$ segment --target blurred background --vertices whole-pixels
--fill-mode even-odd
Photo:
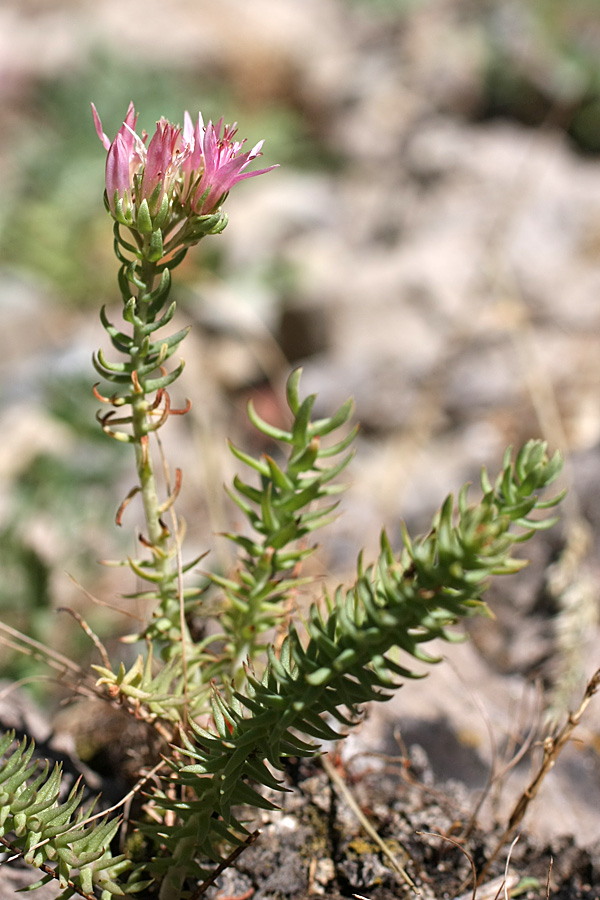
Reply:
[[[233,522],[220,486],[230,475],[224,435],[251,450],[262,449],[244,420],[249,396],[270,420],[282,419],[282,387],[291,366],[304,365],[303,389],[317,392],[323,414],[353,394],[362,431],[341,518],[329,536],[316,570],[337,579],[349,576],[361,546],[373,557],[382,523],[398,541],[400,520],[421,531],[446,492],[477,476],[481,463],[498,468],[505,445],[541,435],[568,457],[566,480],[572,486],[563,527],[531,550],[539,557],[529,576],[497,597],[497,621],[473,632],[492,677],[540,678],[555,696],[580,690],[597,646],[598,546],[593,530],[600,519],[600,265],[600,14],[595,0],[279,0],[0,0],[0,20],[0,615],[8,624],[68,652],[87,652],[88,641],[57,607],[78,609],[105,639],[132,628],[103,605],[92,604],[73,579],[103,603],[119,604],[118,592],[133,589],[122,570],[97,566],[97,560],[134,552],[135,506],[126,512],[122,534],[114,525],[114,512],[134,481],[127,448],[107,440],[94,420],[92,351],[106,341],[96,319],[101,303],[118,317],[111,224],[102,204],[105,153],[94,131],[89,104],[93,99],[112,138],[132,99],[148,132],[160,115],[182,122],[183,111],[237,123],[250,145],[265,138],[263,163],[281,168],[237,186],[228,200],[229,228],[188,255],[175,287],[180,319],[195,325],[185,349],[187,367],[173,400],[194,399],[193,412],[163,432],[171,464],[183,466],[190,555],[215,546],[213,535]],[[37,672],[34,661],[0,644],[0,673],[17,679]],[[227,565],[217,548],[212,564]]]

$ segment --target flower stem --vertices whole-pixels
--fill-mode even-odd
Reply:
[[[154,622],[167,639],[170,647],[169,656],[176,651],[178,640],[185,644],[191,643],[191,638],[180,609],[181,599],[179,595],[172,543],[178,537],[172,535],[162,518],[162,511],[150,447],[150,436],[153,430],[152,415],[153,402],[148,397],[146,382],[154,372],[138,375],[138,370],[146,369],[152,357],[143,327],[153,320],[149,305],[157,273],[157,264],[142,258],[136,309],[137,322],[133,327],[133,341],[131,356],[137,367],[132,377],[131,418],[136,465],[146,525],[146,538],[153,557],[151,567],[158,578],[156,589],[158,604],[153,615]]]

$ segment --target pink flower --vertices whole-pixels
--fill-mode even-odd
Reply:
[[[124,122],[112,143],[102,129],[101,121],[93,103],[92,109],[96,131],[102,143],[108,151],[106,165],[106,187],[109,206],[114,216],[117,206],[120,201],[124,214],[133,206],[134,194],[134,178],[144,164],[146,155],[146,149],[144,143],[137,135],[134,130],[137,120],[133,103],[130,103]]]
[[[203,128],[200,115],[193,133],[194,144],[191,157],[196,161],[201,157],[201,165],[196,166],[196,174],[200,172],[200,177],[195,186],[191,200],[192,208],[196,214],[206,214],[212,212],[222,201],[233,185],[244,179],[266,173],[278,166],[273,165],[253,172],[243,172],[249,163],[261,154],[262,140],[249,151],[241,152],[245,140],[239,141],[233,140],[237,131],[237,124],[223,126],[223,118],[219,120],[216,127],[210,122]]]
[[[244,171],[251,161],[261,155],[262,140],[252,150],[243,152],[244,141],[234,141],[237,126],[223,125],[223,118],[214,127],[211,121],[205,127],[200,113],[195,126],[186,110],[183,129],[161,118],[147,147],[148,134],[142,133],[141,137],[134,131],[138,117],[131,102],[125,119],[112,143],[103,130],[101,121],[93,104],[92,111],[97,134],[107,151],[106,172],[106,189],[110,211],[115,218],[135,228],[141,205],[146,201],[139,227],[149,233],[148,228],[166,227],[167,219],[180,223],[187,218],[215,212],[233,185],[241,180],[268,172],[276,166],[250,172]],[[165,194],[168,199],[169,216],[166,216]],[[161,222],[160,226],[149,224],[148,215],[151,222]],[[162,208],[160,218],[155,218]]]
[[[182,140],[182,133],[180,128],[171,124],[162,117],[157,124],[157,129],[148,147],[146,163],[144,169],[140,192],[141,199],[147,199],[153,214],[157,211],[160,206],[163,195],[170,192],[174,183],[181,175],[181,169],[183,162],[191,155],[191,148],[189,144]]]

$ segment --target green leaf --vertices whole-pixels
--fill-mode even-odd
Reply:
[[[275,440],[282,441],[289,443],[291,440],[291,434],[284,430],[271,425],[261,418],[256,411],[253,403],[250,400],[247,406],[247,414],[250,421],[259,432]]]

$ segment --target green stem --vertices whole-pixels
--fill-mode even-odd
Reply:
[[[186,644],[191,644],[191,638],[184,620],[180,615],[180,601],[177,590],[177,572],[173,564],[174,554],[171,547],[172,538],[169,530],[161,518],[161,508],[150,447],[151,422],[150,411],[152,400],[147,398],[145,386],[147,376],[140,376],[132,387],[132,427],[137,471],[146,524],[147,536],[153,556],[152,565],[160,579],[157,585],[159,604],[154,613],[154,620],[168,619],[167,631],[164,636],[172,642],[175,635]],[[132,326],[134,340],[132,356],[139,369],[149,361],[148,352],[144,353],[145,337],[142,327],[149,322],[149,300],[157,275],[156,264],[144,259],[141,264],[141,280],[145,286],[138,291],[136,312],[141,324]],[[172,645],[172,650],[176,650],[176,644]]]
[[[146,397],[145,378],[141,376],[138,380],[140,391],[133,387],[132,414],[133,433],[135,441],[136,464],[139,478],[149,542],[159,550],[166,550],[168,538],[165,530],[160,523],[158,494],[148,440],[150,423],[148,413],[149,403]],[[155,265],[145,261],[143,265],[143,279],[146,290],[138,289],[137,314],[143,324],[147,324],[148,318],[147,297],[152,290],[155,276]],[[140,326],[134,325],[134,344],[139,368],[147,361],[141,354],[144,342],[144,335]]]

